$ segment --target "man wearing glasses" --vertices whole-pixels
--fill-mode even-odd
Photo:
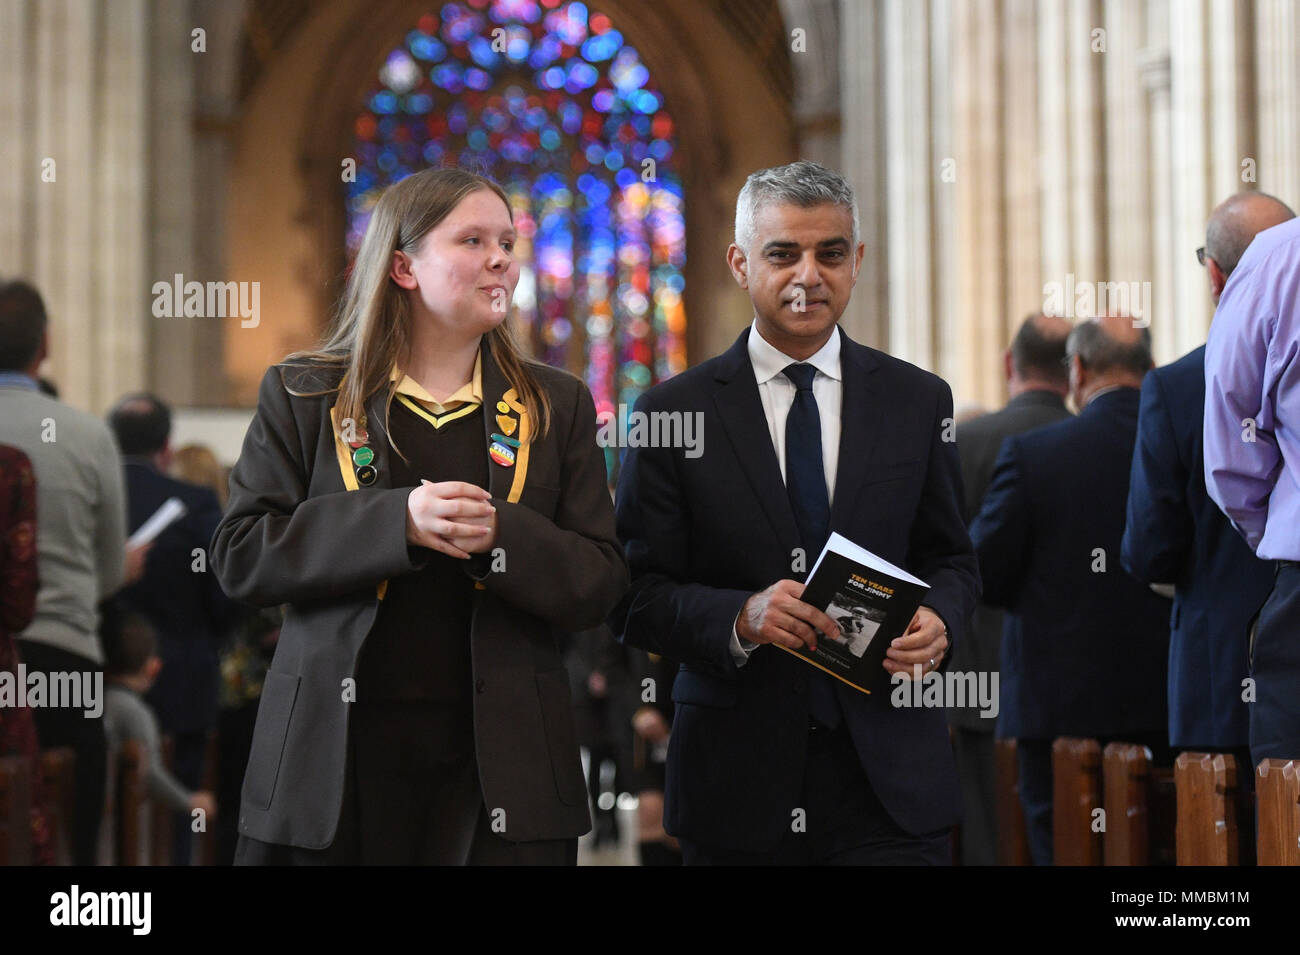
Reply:
[[[1143,383],[1137,445],[1135,449],[1122,557],[1126,570],[1151,585],[1172,585],[1174,592],[1169,663],[1169,729],[1171,745],[1176,749],[1234,753],[1241,764],[1243,785],[1249,786],[1248,705],[1243,699],[1243,681],[1247,675],[1247,628],[1272,588],[1273,566],[1257,559],[1207,492],[1202,442],[1206,394],[1206,346],[1201,346],[1173,363],[1155,370]],[[1293,217],[1293,212],[1273,196],[1245,191],[1226,200],[1214,210],[1207,226],[1207,245],[1197,250],[1197,259],[1206,269],[1211,297],[1216,302],[1256,233]]]
[[[1275,563],[1275,580],[1250,639],[1250,744],[1252,761],[1300,756],[1300,564],[1300,441],[1296,440],[1300,417],[1300,364],[1295,359],[1300,336],[1300,222],[1286,211],[1273,213],[1279,224],[1259,232],[1244,253],[1223,290],[1205,352],[1204,471],[1207,490],[1259,558]]]

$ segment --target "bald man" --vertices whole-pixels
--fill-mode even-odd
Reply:
[[[1203,436],[1206,346],[1201,346],[1173,363],[1155,370],[1143,383],[1122,556],[1123,566],[1144,583],[1174,586],[1168,678],[1170,742],[1176,749],[1234,752],[1243,771],[1248,769],[1249,705],[1243,701],[1243,682],[1248,674],[1248,625],[1265,601],[1273,583],[1273,565],[1257,558],[1208,494],[1204,474]],[[1206,245],[1197,254],[1205,266],[1211,299],[1217,304],[1230,275],[1257,233],[1294,217],[1292,210],[1276,198],[1255,191],[1232,196],[1215,209],[1208,223]],[[1239,777],[1244,786],[1252,783],[1247,770]],[[1253,846],[1253,839],[1242,839],[1242,846]]]
[[[1080,414],[1005,440],[987,494],[970,531],[979,559],[986,603],[1006,610],[1001,655],[999,738],[1017,738],[1020,791],[1034,864],[1052,863],[1052,740],[1062,735],[1148,744],[1158,764],[1168,760],[1165,690],[1169,603],[1123,571],[1119,559],[1142,379],[1152,366],[1149,331],[1125,317],[1080,320],[1067,339],[1070,393]]]
[[[1004,439],[1071,416],[1065,404],[1069,383],[1064,361],[1065,345],[1073,324],[1064,318],[1034,314],[1024,319],[1002,359],[1009,400],[1003,409],[957,424],[956,435],[965,495],[965,518],[968,524],[979,511]],[[970,706],[948,710],[965,809],[961,829],[963,865],[997,865],[998,853],[994,735],[997,711],[972,700]],[[1003,614],[999,609],[982,604],[976,608],[968,639],[955,645],[950,669],[955,672],[991,672],[999,669]]]
[[[1207,490],[1258,557],[1276,566],[1273,585],[1250,635],[1250,748],[1254,763],[1266,758],[1292,759],[1300,755],[1300,440],[1300,365],[1295,358],[1300,332],[1300,219],[1291,219],[1259,233],[1245,250],[1225,286],[1206,347],[1205,374],[1204,466]]]

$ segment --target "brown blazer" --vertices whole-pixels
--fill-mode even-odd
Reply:
[[[289,605],[275,656],[265,682],[242,793],[239,832],[263,841],[307,848],[326,848],[334,839],[343,793],[349,703],[343,698],[388,579],[419,569],[432,553],[405,541],[408,487],[393,488],[381,392],[367,401],[367,425],[379,478],[369,487],[360,487],[331,415],[337,392],[306,398],[288,394],[337,387],[339,370],[317,365],[280,365],[270,368],[261,383],[258,408],[230,478],[230,503],[211,545],[211,563],[228,595],[256,606]],[[471,631],[476,752],[485,807],[505,810],[503,837],[515,841],[577,837],[591,829],[559,636],[599,625],[628,587],[629,574],[616,536],[603,456],[595,441],[594,400],[580,379],[559,369],[540,367],[537,373],[553,404],[549,436],[520,451],[515,467],[488,464],[505,570],[487,573],[476,587]],[[495,362],[485,340],[482,365],[484,452],[502,399],[519,415],[521,434],[530,418]]]

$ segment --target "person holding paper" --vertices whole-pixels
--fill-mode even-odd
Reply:
[[[823,611],[799,600],[804,580],[832,530],[923,579],[931,588],[906,633],[892,645],[882,666],[902,679],[936,670],[964,629],[979,593],[978,572],[962,516],[960,473],[954,442],[944,439],[953,417],[951,390],[941,378],[850,339],[837,324],[859,275],[863,256],[853,192],[840,175],[808,161],[753,173],[740,194],[728,261],[737,282],[750,296],[755,318],[728,351],[646,391],[635,410],[701,415],[705,427],[702,453],[692,456],[679,447],[632,448],[621,471],[616,512],[634,583],[610,622],[623,641],[681,662],[671,695],[676,706],[667,770],[666,829],[680,838],[686,863],[948,863],[951,827],[960,817],[960,798],[943,709],[893,709],[887,694],[863,694],[772,645],[815,646],[818,632],[835,635],[837,626]]]
[[[203,784],[209,733],[217,728],[219,670],[218,651],[241,609],[225,596],[207,564],[207,546],[222,516],[215,491],[171,477],[171,409],[154,394],[138,393],[123,396],[110,411],[107,419],[122,455],[131,539],[151,546],[142,578],[117,595],[124,608],[142,616],[154,631],[161,668],[156,680],[141,694],[157,716],[162,733],[173,738],[172,769],[185,787],[197,791]],[[189,865],[195,839],[189,815],[174,816],[171,856],[173,865]]]
[[[592,395],[575,375],[524,358],[504,323],[519,275],[510,203],[499,184],[457,168],[418,171],[388,188],[377,202],[351,272],[338,326],[323,348],[268,369],[261,386],[258,409],[231,477],[230,504],[213,542],[213,565],[230,595],[257,605],[289,604],[262,696],[242,794],[237,864],[575,863],[577,837],[591,828],[569,689],[556,636],[599,626],[627,586],[627,568],[619,550]]]

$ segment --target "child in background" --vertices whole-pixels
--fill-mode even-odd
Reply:
[[[134,740],[144,747],[148,763],[147,780],[151,796],[181,813],[202,809],[210,820],[216,817],[216,803],[213,794],[206,791],[189,791],[163,766],[157,718],[142,698],[156,679],[163,663],[157,654],[154,634],[146,619],[137,614],[121,614],[115,626],[104,626],[106,688],[104,706],[104,725],[111,752],[116,753],[125,742]]]

